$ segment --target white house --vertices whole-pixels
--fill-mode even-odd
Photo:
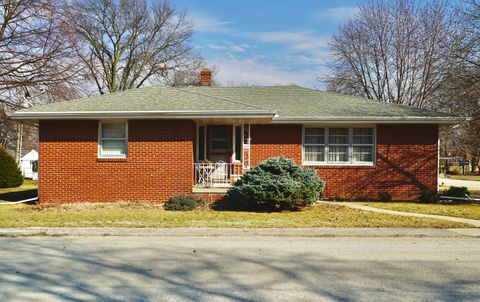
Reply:
[[[38,153],[36,150],[32,150],[22,157],[20,163],[20,167],[22,174],[25,178],[30,178],[34,180],[38,180],[38,173],[33,171],[34,163],[34,162],[38,161]]]

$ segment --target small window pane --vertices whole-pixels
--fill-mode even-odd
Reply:
[[[107,131],[125,131],[126,129],[126,123],[102,123],[102,130]]]
[[[325,147],[323,146],[305,146],[305,154],[304,154],[306,163],[307,162],[324,162],[325,160]]]
[[[102,155],[117,156],[122,156],[126,155],[126,147],[108,147],[102,146]]]
[[[373,160],[373,147],[369,146],[354,146],[353,149],[353,162],[372,162]]]
[[[348,146],[330,146],[329,149],[329,157],[328,155],[329,162],[348,162]]]
[[[348,144],[348,128],[330,128],[329,131],[329,144]]]
[[[371,128],[354,128],[353,131],[353,144],[373,144],[373,129]]]
[[[126,134],[126,132],[125,130],[119,131],[114,131],[104,130],[102,134],[102,138],[125,138]]]
[[[212,130],[211,132],[211,136],[214,140],[215,138],[222,139],[227,139],[228,137],[228,131],[223,129],[219,130]]]
[[[323,144],[325,143],[324,128],[305,128],[305,144]]]
[[[102,144],[104,148],[106,147],[110,148],[119,147],[124,147],[125,145],[125,141],[123,140],[103,140],[103,142]]]
[[[211,141],[211,149],[227,149],[228,147],[228,142],[225,140],[213,140],[215,141]]]

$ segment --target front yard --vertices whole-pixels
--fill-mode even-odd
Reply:
[[[299,212],[287,212],[265,213],[226,211],[202,210],[186,212],[165,211],[160,204],[150,203],[78,203],[58,205],[9,205],[0,207],[0,227],[31,227],[35,226],[50,227],[198,227],[270,228],[332,227],[428,227],[437,228],[470,227],[466,225],[445,221],[396,216],[351,209],[341,206],[317,205]]]
[[[380,208],[399,211],[419,213],[441,215],[474,219],[480,219],[480,204],[450,204],[446,203],[442,204],[423,204],[408,202],[362,202],[361,204],[370,206]]]
[[[469,225],[437,220],[397,216],[350,209],[342,206],[316,205],[302,211],[265,213],[230,211],[201,210],[186,212],[165,211],[162,205],[157,203],[111,202],[113,203],[78,203],[51,205],[46,204],[30,205],[26,204],[10,205],[0,205],[0,227],[130,227],[223,227],[246,228],[274,228],[333,227],[411,227],[416,228],[427,227],[436,228],[469,227]],[[444,209],[449,209],[451,216],[474,218],[480,218],[480,206],[476,205],[447,206],[421,205],[402,203],[368,203],[369,205],[394,209],[414,211],[428,213],[447,214]],[[36,196],[36,183],[27,179],[21,187],[9,189],[0,189],[0,201],[14,201]]]

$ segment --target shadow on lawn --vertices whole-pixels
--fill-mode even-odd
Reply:
[[[37,189],[30,189],[32,190],[28,190],[13,192],[4,193],[0,194],[0,201],[14,202],[26,199],[33,198],[37,196]]]

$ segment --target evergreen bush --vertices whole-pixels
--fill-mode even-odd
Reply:
[[[324,182],[317,175],[315,169],[308,169],[297,166],[293,160],[281,157],[275,157],[262,162],[251,170],[242,175],[228,191],[228,197],[245,208],[250,209],[264,208],[265,209],[297,209],[311,205],[317,201],[320,197],[324,187]]]
[[[13,157],[2,147],[0,147],[0,188],[4,188],[17,187],[23,184],[23,177],[19,168]]]

